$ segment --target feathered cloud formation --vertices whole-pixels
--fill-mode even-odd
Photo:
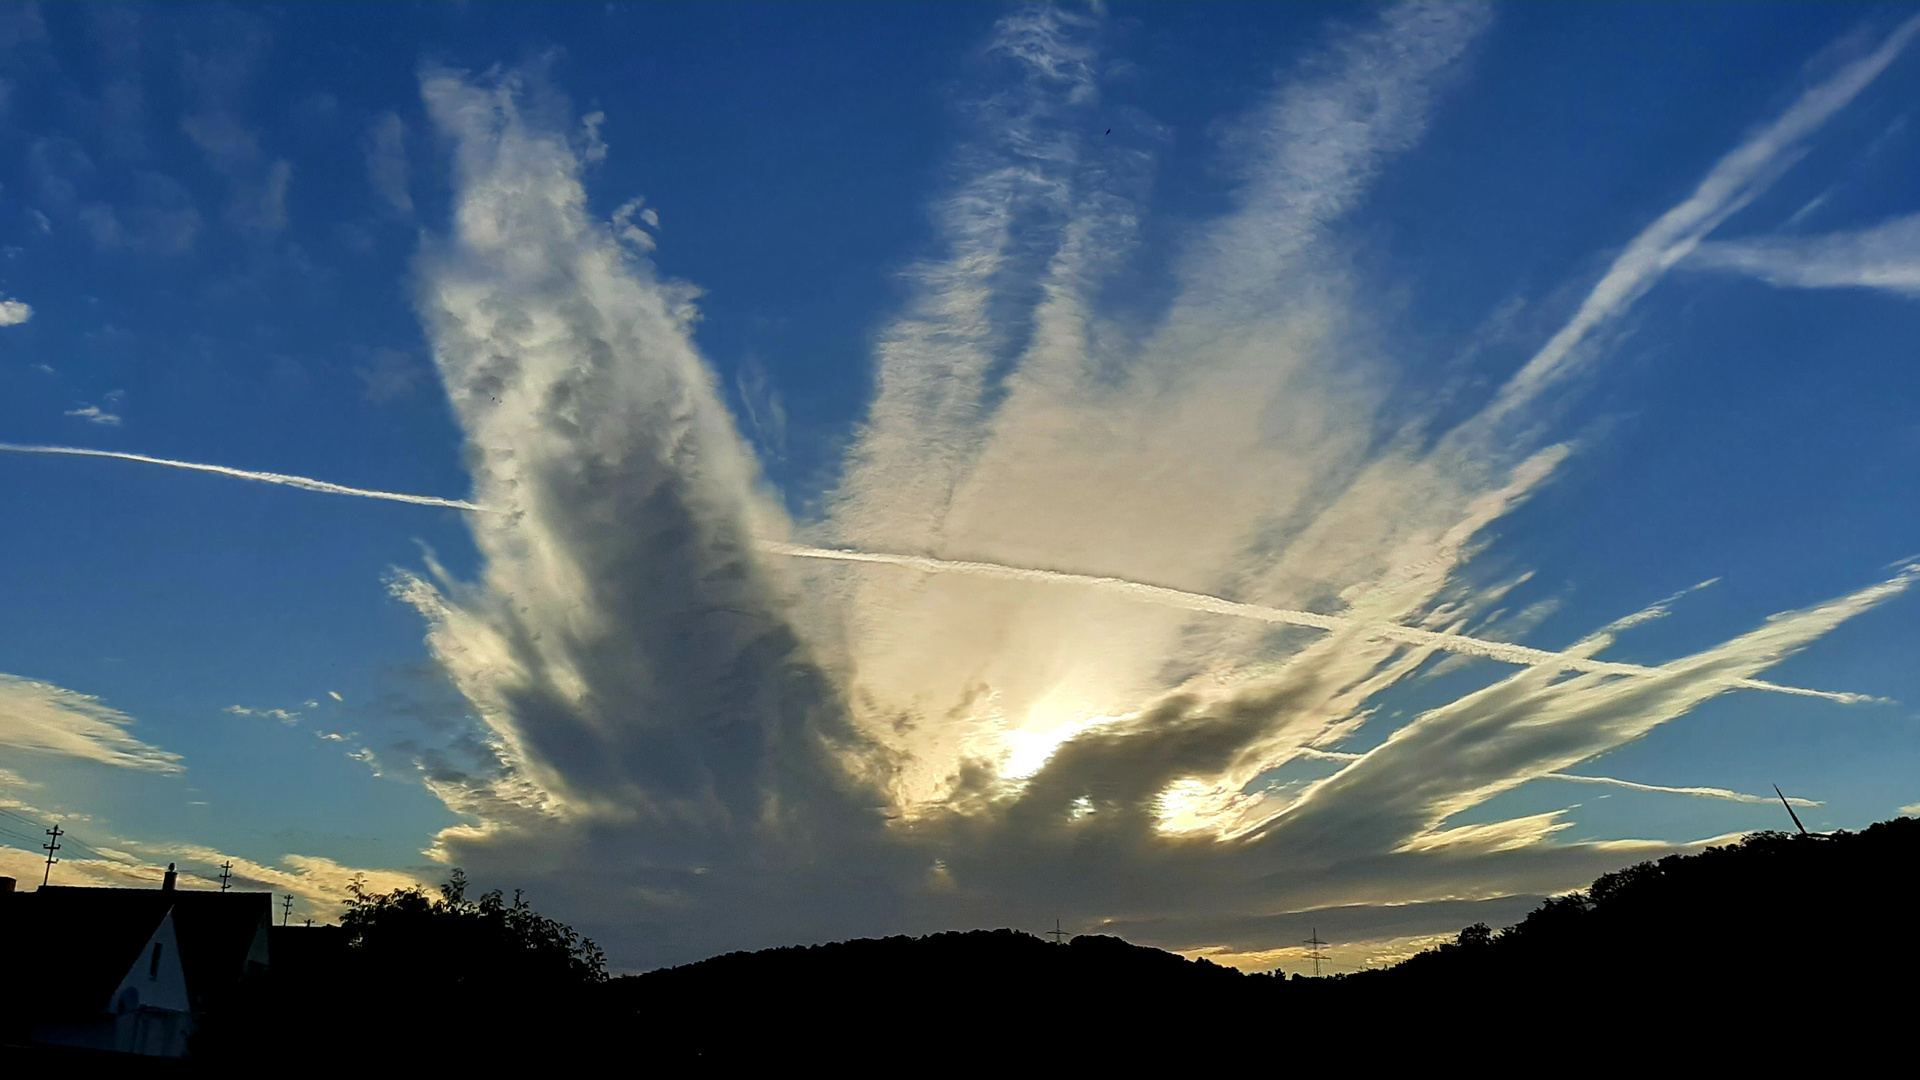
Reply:
[[[1679,264],[1730,267],[1752,251],[1705,238],[1788,169],[1817,132],[1920,33],[1911,19],[1756,128],[1626,246],[1536,353],[1462,421],[1387,404],[1401,361],[1377,351],[1342,225],[1442,109],[1492,15],[1485,6],[1405,5],[1359,14],[1232,129],[1239,184],[1222,216],[1193,230],[1168,274],[1162,307],[1117,316],[1106,287],[1136,257],[1152,172],[1151,139],[1090,139],[1109,65],[1099,13],[1025,7],[1004,17],[979,55],[963,140],[934,208],[938,243],[906,276],[907,302],[877,336],[875,399],[817,520],[789,520],[691,336],[697,290],[660,277],[637,200],[604,222],[589,214],[581,167],[607,152],[596,115],[576,124],[554,94],[514,74],[425,73],[422,98],[455,163],[453,225],[421,254],[419,305],[472,465],[471,502],[112,452],[0,444],[0,451],[114,457],[326,492],[465,510],[483,563],[475,580],[397,570],[389,586],[426,619],[429,648],[480,719],[462,754],[418,763],[426,786],[469,821],[438,836],[433,853],[487,877],[510,870],[634,967],[826,936],[1069,919],[1182,950],[1267,964],[1287,954],[1305,912],[1391,951],[1639,859],[1693,846],[1642,841],[1564,842],[1565,811],[1481,821],[1468,813],[1522,784],[1559,780],[1742,802],[1767,800],[1718,787],[1668,787],[1568,771],[1732,691],[1786,692],[1851,705],[1864,695],[1781,686],[1759,676],[1845,621],[1911,589],[1915,567],[1660,665],[1604,660],[1616,637],[1666,613],[1676,593],[1554,652],[1487,637],[1504,586],[1479,586],[1464,572],[1493,526],[1574,461],[1578,448],[1545,435],[1632,306]],[[1378,716],[1377,700],[1447,657],[1518,665],[1489,685],[1406,719]],[[369,138],[371,180],[404,213],[404,132],[385,120]],[[777,453],[780,411],[742,384],[757,442]],[[1852,238],[1829,261],[1889,245]],[[1296,763],[1318,763],[1318,780],[1285,779]]]
[[[1696,250],[1686,263],[1688,268],[1744,274],[1783,288],[1875,288],[1920,297],[1920,215],[1892,219],[1866,229],[1813,236],[1783,236],[1708,243]]]
[[[135,720],[91,696],[43,682],[0,673],[0,745],[11,749],[51,754],[137,770],[160,772],[182,772],[181,756],[143,742],[128,732]]]
[[[1735,688],[1777,689],[1759,674],[1845,620],[1908,589],[1912,569],[1689,656],[1645,667],[1600,659],[1615,635],[1663,613],[1671,597],[1554,654],[1462,633],[1498,596],[1459,577],[1487,529],[1551,478],[1574,451],[1536,435],[1634,303],[1790,164],[1809,138],[1907,46],[1915,20],[1814,87],[1712,167],[1693,193],[1630,241],[1561,329],[1473,417],[1437,432],[1422,417],[1378,439],[1393,361],[1362,346],[1363,298],[1347,269],[1340,222],[1443,105],[1490,14],[1483,7],[1411,5],[1373,12],[1242,120],[1235,140],[1245,178],[1226,215],[1192,235],[1172,274],[1172,299],[1148,322],[1109,318],[1102,287],[1136,249],[1152,160],[1133,143],[1088,139],[1106,65],[1098,15],[1037,8],[1008,14],[982,52],[967,138],[936,211],[938,247],[908,273],[909,301],[877,339],[877,394],[822,519],[795,523],[763,495],[755,460],[687,330],[696,294],[653,270],[650,233],[588,215],[579,167],[604,146],[516,80],[431,72],[422,83],[429,114],[457,151],[455,225],[423,260],[422,311],[474,464],[479,580],[399,573],[392,588],[428,618],[430,646],[485,723],[473,768],[436,767],[427,783],[472,823],[441,834],[438,853],[476,870],[549,868],[562,904],[635,965],[784,940],[1068,915],[1185,949],[1271,950],[1245,928],[1310,909],[1372,910],[1380,939],[1430,932],[1370,907],[1539,895],[1671,844],[1555,842],[1559,812],[1462,826],[1460,814],[1537,778],[1626,784],[1563,772]],[[1529,665],[1485,688],[1402,723],[1366,753],[1338,749],[1375,718],[1368,703],[1445,651]],[[1337,763],[1333,776],[1301,786],[1272,779],[1296,758]]]

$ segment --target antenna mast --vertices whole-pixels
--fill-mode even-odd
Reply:
[[[228,891],[231,878],[231,861],[229,860],[222,864],[222,868],[220,876],[220,891],[223,893]]]

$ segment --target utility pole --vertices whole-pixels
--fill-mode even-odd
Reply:
[[[1320,950],[1329,942],[1319,939],[1316,928],[1311,930],[1312,937],[1303,940],[1303,944],[1309,947],[1307,958],[1313,962],[1313,977],[1318,978],[1321,974],[1321,962],[1331,959]]]
[[[223,893],[228,891],[231,878],[231,862],[228,860],[222,864],[222,871],[220,877],[221,885],[219,890]]]
[[[41,846],[47,851],[46,867],[43,877],[43,888],[47,885],[50,879],[51,866],[59,861],[54,854],[61,846],[58,841],[63,832],[60,826],[57,824],[50,829],[44,831],[51,839]]]
[[[1044,935],[1053,938],[1055,944],[1061,944],[1070,933],[1062,930],[1059,920],[1057,918],[1055,930],[1044,932]]]
[[[283,901],[283,928],[287,925],[290,915],[291,907],[294,901],[294,894],[284,894]]]

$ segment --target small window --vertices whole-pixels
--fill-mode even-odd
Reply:
[[[163,947],[163,943],[154,943],[152,949],[149,968],[149,981],[157,980],[160,967]]]

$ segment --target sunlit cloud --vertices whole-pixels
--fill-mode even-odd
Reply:
[[[1135,147],[1087,137],[1105,66],[1098,15],[1027,8],[1004,17],[981,56],[983,85],[936,214],[937,250],[910,271],[904,311],[878,334],[877,394],[822,519],[795,524],[762,496],[755,461],[687,332],[695,293],[652,269],[653,237],[587,217],[578,168],[600,146],[517,85],[432,72],[423,83],[430,114],[457,151],[455,229],[424,262],[423,305],[438,365],[470,444],[483,571],[475,582],[400,572],[392,588],[428,618],[430,646],[484,722],[490,759],[471,772],[437,770],[428,786],[473,822],[441,834],[436,857],[478,867],[570,866],[566,901],[593,912],[608,893],[644,899],[613,937],[654,960],[889,920],[923,928],[1053,910],[1152,923],[1162,943],[1229,953],[1244,944],[1204,935],[1196,919],[1558,892],[1626,861],[1690,848],[1652,841],[1562,842],[1563,811],[1461,825],[1453,819],[1505,790],[1568,770],[1732,690],[1786,690],[1857,703],[1867,696],[1774,686],[1758,676],[1846,619],[1906,590],[1910,572],[1662,665],[1603,660],[1616,635],[1667,613],[1676,593],[1555,652],[1465,634],[1505,592],[1460,578],[1486,531],[1565,468],[1575,448],[1535,436],[1640,297],[1792,161],[1806,140],[1905,47],[1916,21],[1806,93],[1712,168],[1694,193],[1633,238],[1568,320],[1481,410],[1449,431],[1373,439],[1393,361],[1356,356],[1349,328],[1366,313],[1342,253],[1341,218],[1425,128],[1489,17],[1486,8],[1390,8],[1329,41],[1321,58],[1242,120],[1236,146],[1244,182],[1225,217],[1196,231],[1177,264],[1172,299],[1148,325],[1107,320],[1100,287],[1135,251],[1150,156]],[[1369,702],[1446,654],[1521,665],[1503,680],[1405,722],[1361,755],[1338,748],[1375,717]],[[1337,766],[1326,779],[1279,788],[1261,779],[1300,757]],[[1382,915],[1355,934],[1404,945],[1440,928],[1391,929]],[[1662,791],[1747,802],[1737,791],[1675,787]],[[1574,782],[1657,787],[1564,773]]]
[[[237,705],[231,705],[222,710],[232,715],[261,717],[275,720],[287,726],[297,725],[302,718],[300,713],[278,708],[255,708]]]
[[[33,308],[25,302],[19,300],[0,298],[0,327],[19,325],[28,321],[33,316]]]
[[[143,742],[130,733],[134,719],[102,703],[99,698],[35,680],[0,673],[0,747],[55,755],[135,770],[168,773],[184,771],[179,755]]]
[[[1811,709],[1876,701],[1865,694],[1781,685],[1760,676],[1847,621],[1910,590],[1913,568],[1662,663],[1606,660],[1617,636],[1665,616],[1691,589],[1638,608],[1559,650],[1521,643],[1554,601],[1507,610],[1520,575],[1489,584],[1469,568],[1502,522],[1581,459],[1552,427],[1640,300],[1677,265],[1734,257],[1705,238],[1790,168],[1816,133],[1909,45],[1916,18],[1809,88],[1713,164],[1687,197],[1638,231],[1514,375],[1457,409],[1390,403],[1406,362],[1380,354],[1347,220],[1465,80],[1492,9],[1466,4],[1367,9],[1328,31],[1311,56],[1228,128],[1226,210],[1186,230],[1157,308],[1114,312],[1105,289],[1140,253],[1156,134],[1092,139],[1112,61],[1100,12],[1026,7],[1001,17],[962,94],[965,131],[932,204],[936,240],[904,276],[904,303],[876,332],[876,393],[819,514],[796,522],[759,472],[787,437],[779,396],[751,369],[737,384],[746,433],[692,335],[698,292],[653,265],[658,219],[636,199],[605,220],[591,214],[582,168],[607,153],[597,115],[578,122],[531,75],[427,70],[420,91],[454,164],[452,225],[418,260],[418,303],[472,472],[472,501],[354,488],[314,479],[72,447],[0,446],[15,452],[111,457],[317,491],[465,510],[480,562],[469,580],[437,563],[392,572],[390,592],[423,616],[429,650],[479,719],[463,757],[419,755],[419,781],[467,821],[436,836],[430,857],[550,889],[553,910],[606,938],[626,963],[655,964],[754,944],[1061,917],[1250,967],[1297,962],[1301,919],[1328,917],[1364,963],[1401,954],[1482,915],[1496,922],[1609,869],[1699,846],[1656,839],[1569,842],[1570,808],[1483,821],[1470,812],[1518,786],[1549,780],[1752,804],[1773,800],[1718,787],[1654,785],[1572,771],[1729,692],[1796,694]],[[1491,681],[1406,719],[1381,704],[1382,694],[1470,663]],[[251,879],[337,902],[346,868],[289,855],[281,868],[244,864]],[[399,214],[404,158],[369,160],[370,179]],[[322,729],[377,775],[406,767]],[[228,712],[298,723],[299,713],[232,706]]]

